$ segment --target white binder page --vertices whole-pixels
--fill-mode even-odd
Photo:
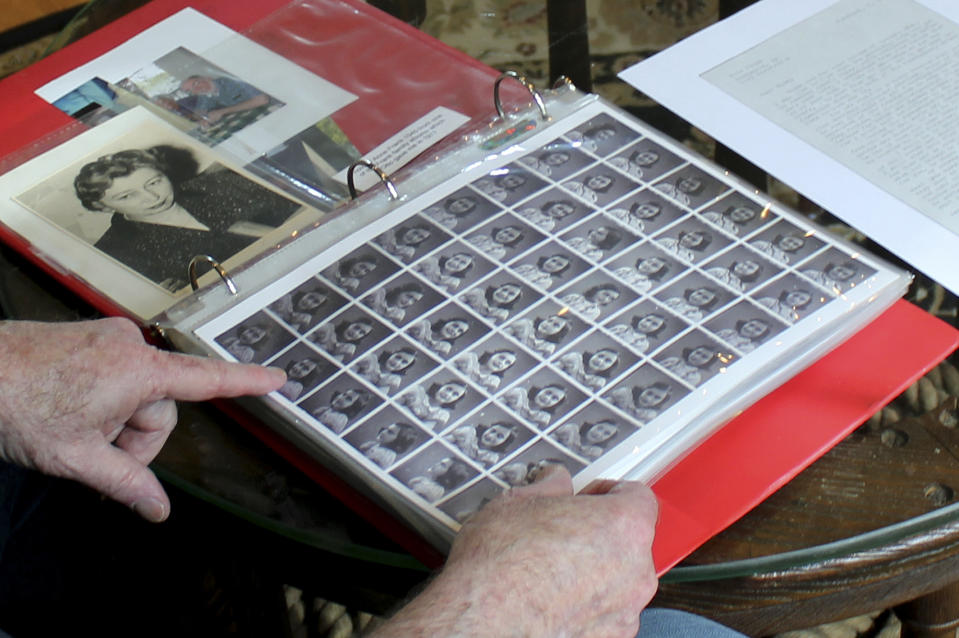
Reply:
[[[951,258],[959,246],[959,126],[956,115],[959,92],[959,3],[939,0],[764,0],[620,73],[621,78],[701,128],[955,292],[959,292],[959,272]]]

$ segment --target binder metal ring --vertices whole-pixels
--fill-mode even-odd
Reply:
[[[198,280],[198,264],[202,261],[208,262],[220,277],[232,295],[237,295],[238,289],[229,273],[221,266],[219,262],[209,255],[202,254],[194,256],[189,263],[189,277],[192,290],[196,291],[199,287]]]
[[[566,88],[570,90],[575,90],[575,85],[569,77],[565,75],[561,75],[556,78],[551,88],[555,91],[561,88]]]
[[[347,174],[347,183],[351,199],[356,199],[358,195],[354,182],[354,171],[359,166],[363,166],[371,170],[377,174],[380,179],[386,186],[390,194],[391,199],[395,200],[399,198],[396,188],[389,175],[373,163],[367,160],[358,160],[349,167]]]
[[[548,120],[549,116],[542,96],[532,83],[524,76],[515,71],[510,70],[503,73],[498,77],[494,83],[494,104],[498,115],[501,119],[506,117],[500,98],[500,85],[502,81],[508,78],[514,79],[523,85],[531,95],[540,112],[541,116],[543,120]]]

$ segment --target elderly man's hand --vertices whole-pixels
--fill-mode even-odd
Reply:
[[[464,526],[454,545],[445,568],[426,590],[385,625],[376,637],[430,636],[488,636],[632,638],[638,630],[640,613],[656,591],[657,584],[650,550],[657,516],[656,499],[648,488],[636,482],[602,483],[574,497],[570,477],[563,467],[551,467],[534,485],[509,491],[488,504]]]
[[[156,456],[176,423],[176,400],[198,401],[218,397],[264,394],[278,388],[286,379],[282,371],[165,352],[145,344],[139,329],[129,320],[116,318],[72,323],[0,322],[0,458],[56,476],[78,480],[131,507],[149,521],[162,521],[171,509],[166,493],[146,465]]]

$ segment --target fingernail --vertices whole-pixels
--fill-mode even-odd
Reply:
[[[143,518],[151,522],[162,522],[166,517],[166,506],[155,498],[148,498],[134,503],[132,509]]]
[[[284,381],[287,377],[286,370],[280,367],[270,366],[266,368],[271,371],[275,374],[281,374]]]

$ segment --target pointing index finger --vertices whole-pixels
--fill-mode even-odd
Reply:
[[[262,395],[277,389],[286,381],[286,375],[282,370],[253,364],[232,363],[216,359],[162,351],[156,351],[156,362],[153,381],[159,393],[168,398],[187,401],[200,401],[220,397],[234,397],[248,395]]]

